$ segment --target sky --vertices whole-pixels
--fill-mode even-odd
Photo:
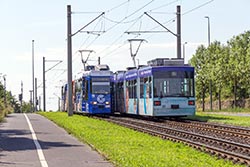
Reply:
[[[250,22],[248,17],[250,16],[250,0],[244,0],[232,1],[224,0],[107,0],[103,1],[99,0],[42,0],[38,1],[30,0],[0,0],[0,18],[1,22],[0,33],[0,81],[3,82],[1,75],[6,74],[7,90],[17,97],[21,92],[21,83],[23,81],[24,99],[27,103],[30,99],[30,95],[29,91],[32,90],[32,40],[34,40],[34,72],[37,79],[38,90],[38,94],[43,100],[42,85],[42,61],[44,56],[46,61],[45,65],[47,70],[56,64],[52,60],[59,60],[63,62],[46,73],[46,110],[57,110],[61,87],[67,80],[67,5],[71,5],[72,13],[72,34],[89,23],[103,12],[106,13],[81,31],[72,37],[72,44],[73,78],[78,77],[83,67],[79,50],[93,50],[89,58],[88,65],[96,65],[99,56],[101,59],[101,64],[108,64],[112,71],[123,70],[127,67],[133,65],[130,53],[130,46],[129,39],[142,39],[144,40],[136,56],[137,63],[142,64],[146,64],[150,60],[157,58],[176,58],[176,37],[144,14],[146,12],[174,33],[176,35],[176,6],[181,5],[181,31],[182,49],[185,53],[185,62],[187,63],[195,52],[198,46],[202,44],[208,46],[208,19],[204,17],[208,15],[210,22],[210,34],[211,42],[216,40],[224,44],[231,38],[244,32],[250,30]],[[132,42],[132,52],[134,53],[138,46],[138,42]],[[150,31],[150,33],[126,33],[126,32]],[[83,60],[87,58],[89,52],[83,52]]]

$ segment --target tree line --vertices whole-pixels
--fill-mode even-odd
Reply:
[[[219,108],[221,111],[221,99],[233,99],[233,106],[237,108],[237,100],[245,99],[250,97],[250,30],[233,37],[224,44],[216,40],[207,47],[201,45],[197,48],[196,52],[188,63],[195,67],[196,73],[196,96],[197,100],[202,100],[202,108],[204,112],[204,107],[205,99],[209,97],[214,100],[211,101],[218,100],[219,104]]]
[[[30,104],[23,101],[22,110],[19,102],[16,97],[12,95],[11,91],[5,90],[4,86],[0,80],[0,122],[8,113],[15,112],[30,112]]]

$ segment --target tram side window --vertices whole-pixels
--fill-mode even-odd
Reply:
[[[145,96],[149,97],[149,98],[153,97],[151,96],[152,88],[151,89],[152,82],[152,78],[150,77],[144,77],[146,78],[141,78],[140,81],[140,98],[144,98],[144,91],[145,91],[144,89],[146,89],[146,95]]]
[[[144,99],[144,95],[146,97],[148,95],[146,95],[148,93],[147,91],[148,89],[148,77],[147,77],[143,79],[144,87],[143,85],[143,97]],[[146,88],[146,93],[145,95],[144,93],[145,93],[144,90],[145,92],[145,90]]]
[[[137,98],[137,90],[136,92],[137,88],[136,90],[137,86],[137,80],[133,80],[132,84],[133,82],[133,98]]]
[[[137,84],[136,80],[130,80],[125,83],[127,83],[127,87],[129,95],[129,98],[136,98],[137,96],[136,88]]]
[[[140,78],[140,98],[143,98],[144,92],[144,78]]]
[[[130,97],[130,93],[128,92],[130,92],[129,85],[129,81],[126,81],[126,90],[125,88],[126,94],[126,99],[128,95],[128,99]]]
[[[129,82],[129,98],[133,98],[133,81],[131,79]]]
[[[149,98],[152,98],[152,77],[149,77],[148,80],[149,80],[148,85],[149,89],[148,87],[149,91]]]
[[[88,98],[88,81],[84,79],[82,82],[83,85],[82,90],[82,95],[84,100],[87,100]]]
[[[194,96],[194,88],[193,90],[194,86],[194,79],[189,79],[190,85],[189,89],[190,87],[189,91],[190,89],[190,96]]]
[[[182,89],[183,94],[186,96],[194,96],[194,93],[192,87],[193,89],[193,79],[187,78],[185,78],[182,84],[183,84]]]
[[[118,83],[118,99],[120,99],[124,96],[123,93],[123,83]]]
[[[75,91],[74,97],[75,95],[74,100],[75,101],[77,101],[79,98],[80,93],[81,95],[81,80],[77,80],[75,83],[75,89],[74,93]]]
[[[133,90],[132,85],[132,81],[129,81],[129,98],[132,98],[133,96]]]
[[[76,92],[81,92],[81,88],[82,84],[81,80],[78,80],[76,83],[76,88],[75,86]]]

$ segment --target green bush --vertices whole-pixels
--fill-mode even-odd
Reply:
[[[5,115],[4,112],[4,106],[2,102],[0,102],[0,123],[2,121]]]

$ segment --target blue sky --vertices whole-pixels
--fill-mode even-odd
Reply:
[[[175,33],[176,29],[175,14],[177,5],[181,5],[182,18],[182,43],[187,42],[185,48],[186,62],[192,57],[198,45],[203,44],[207,45],[208,41],[207,34],[207,20],[203,16],[210,16],[211,34],[211,41],[218,40],[225,44],[230,38],[250,29],[250,22],[248,17],[250,14],[250,0],[229,1],[225,0],[118,0],[104,0],[106,1],[94,0],[89,1],[83,0],[56,0],[52,1],[46,0],[39,1],[27,0],[0,0],[0,17],[1,21],[0,34],[1,38],[0,43],[0,51],[1,55],[0,68],[0,73],[7,74],[7,89],[11,91],[15,96],[20,93],[20,84],[22,80],[24,84],[24,100],[29,101],[29,92],[32,88],[32,66],[31,62],[32,54],[32,40],[35,40],[35,75],[38,79],[38,95],[42,97],[42,57],[46,57],[46,60],[63,60],[63,62],[54,69],[46,73],[47,93],[47,109],[57,110],[57,99],[56,95],[60,95],[60,87],[66,80],[66,68],[67,48],[66,33],[67,29],[66,10],[66,5],[71,5],[72,11],[72,32],[76,31],[96,17],[102,12],[106,14],[84,30],[87,31],[106,31],[98,36],[92,33],[79,33],[73,37],[73,79],[81,70],[82,66],[80,56],[78,50],[85,49],[93,50],[96,52],[91,54],[89,64],[96,64],[99,55],[103,64],[108,64],[113,71],[125,69],[128,66],[133,66],[132,61],[130,56],[128,39],[138,38],[147,40],[142,45],[136,57],[142,65],[148,61],[157,57],[176,57],[176,38],[169,33],[164,33],[136,34],[129,35],[123,32],[128,31],[148,30],[164,31],[161,27],[142,13],[147,12],[168,28]],[[55,64],[46,62],[47,69]],[[136,48],[136,42],[133,46]]]

